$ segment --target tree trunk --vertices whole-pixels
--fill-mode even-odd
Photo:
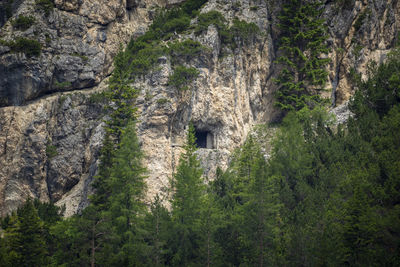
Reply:
[[[207,234],[207,267],[210,267],[210,261],[211,263],[210,258],[210,231],[208,231]]]
[[[95,224],[93,224],[92,231],[91,249],[91,267],[95,267]]]

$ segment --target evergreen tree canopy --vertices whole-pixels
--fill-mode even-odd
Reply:
[[[46,258],[47,254],[46,241],[44,235],[44,222],[39,218],[37,209],[35,207],[32,200],[28,199],[22,207],[18,209],[17,213],[14,213],[10,218],[9,224],[6,230],[4,239],[6,246],[6,251],[7,255],[4,263],[8,263],[11,266],[42,266],[46,264]]]
[[[318,0],[309,1],[301,0],[288,0],[284,3],[281,15],[279,16],[281,32],[279,42],[279,49],[281,53],[277,61],[283,67],[276,79],[276,84],[279,86],[276,92],[276,105],[284,111],[295,110],[299,110],[305,107],[312,108],[323,100],[318,96],[318,92],[324,88],[327,78],[327,72],[325,69],[326,64],[330,61],[329,58],[323,58],[322,55],[329,52],[326,42],[328,37],[326,27],[322,18],[321,20],[322,8],[322,2]]]
[[[196,144],[194,127],[191,123],[188,130],[187,139],[184,149],[184,153],[181,155],[177,169],[171,181],[172,195],[171,203],[172,209],[172,219],[174,223],[174,242],[173,246],[174,254],[172,261],[173,265],[186,266],[196,263],[198,259],[199,240],[200,214],[202,206],[202,197],[205,192],[205,186],[202,177],[202,170],[200,167],[200,163],[195,153],[196,149]]]

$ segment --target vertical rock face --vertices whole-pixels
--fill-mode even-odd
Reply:
[[[351,82],[351,76],[355,73],[361,73],[363,78],[366,78],[367,68],[368,62],[373,61],[380,63],[384,60],[387,54],[399,41],[400,13],[400,2],[396,0],[378,1],[365,0],[361,1],[355,1],[351,4],[347,4],[340,8],[334,2],[327,5],[324,15],[328,24],[329,33],[331,37],[330,41],[332,46],[332,50],[329,56],[332,60],[329,68],[330,72],[329,79],[330,83],[328,87],[333,88],[332,93],[332,99],[334,104],[341,104],[348,100],[354,92],[353,86]]]
[[[42,48],[41,55],[37,57],[28,57],[22,53],[11,53],[8,47],[0,44],[0,106],[20,105],[43,95],[63,91],[68,91],[92,87],[99,84],[111,71],[113,59],[121,44],[126,44],[130,39],[132,35],[143,33],[149,22],[148,16],[150,7],[164,1],[151,0],[136,1],[137,5],[128,8],[125,1],[112,1],[76,0],[72,1],[56,0],[54,9],[48,15],[36,5],[34,0],[24,0],[14,12],[13,17],[1,28],[0,39],[7,42],[21,37],[40,42]],[[21,16],[30,16],[34,18],[34,22],[27,30],[23,31],[12,25],[12,21]]]
[[[68,215],[75,213],[87,204],[87,196],[90,192],[90,184],[97,169],[99,151],[103,136],[103,108],[92,95],[107,86],[105,82],[112,69],[112,60],[119,48],[119,43],[126,44],[130,38],[144,33],[150,22],[153,6],[174,5],[182,1],[150,0],[102,1],[82,0],[55,0],[55,9],[47,16],[41,11],[36,10],[34,0],[25,0],[13,8],[14,14],[1,28],[0,39],[9,41],[18,36],[38,40],[42,45],[41,56],[28,58],[23,54],[11,53],[9,47],[0,45],[0,106],[0,138],[0,210],[2,215],[14,209],[28,196],[53,201],[66,206]],[[227,166],[230,155],[235,148],[241,145],[254,125],[272,120],[278,115],[273,106],[273,93],[276,88],[272,79],[277,72],[274,62],[277,53],[276,38],[279,32],[277,25],[280,5],[262,1],[248,1],[209,0],[200,12],[218,10],[230,23],[236,18],[255,23],[260,29],[262,34],[249,43],[239,43],[233,51],[224,47],[214,26],[209,26],[207,31],[198,36],[190,33],[179,37],[183,39],[192,38],[208,48],[200,56],[184,64],[196,67],[200,74],[187,91],[180,91],[168,84],[168,76],[174,72],[169,57],[159,58],[157,67],[142,77],[138,78],[133,85],[141,91],[137,103],[140,115],[138,129],[143,149],[146,155],[145,162],[148,169],[148,201],[166,186],[177,164],[185,139],[188,122],[192,120],[198,132],[206,135],[206,148],[200,148],[198,152],[206,176],[212,178],[218,165],[223,168]],[[367,62],[372,59],[380,63],[398,40],[400,2],[395,0],[381,1],[363,0],[341,6],[333,1],[327,1],[324,14],[328,25],[331,63],[328,67],[330,73],[326,96],[331,98],[334,105],[344,103],[353,94],[351,75],[355,70],[365,74]],[[35,24],[25,31],[16,30],[10,22],[21,14],[35,16]]]
[[[43,201],[57,201],[68,198],[67,215],[86,205],[88,185],[84,183],[92,178],[96,169],[98,153],[102,143],[103,131],[101,117],[102,107],[96,104],[91,103],[89,98],[80,92],[66,96],[54,96],[39,100],[25,106],[9,107],[3,108],[0,114],[0,159],[1,163],[0,174],[1,180],[0,187],[1,211],[3,215],[16,207],[24,199],[31,197],[39,198]],[[75,188],[80,190],[78,198],[70,199],[71,191]]]
[[[118,51],[121,44],[126,44],[133,35],[141,35],[149,24],[149,13],[153,7],[167,5],[165,0],[137,0],[127,8],[125,1],[96,1],[86,0],[72,1],[54,0],[55,8],[47,16],[35,4],[35,0],[24,0],[12,5],[12,15],[0,30],[0,39],[8,42],[20,37],[35,40],[41,43],[42,49],[39,57],[28,57],[22,53],[12,53],[9,47],[0,44],[0,106],[7,106],[0,109],[0,215],[4,215],[14,209],[27,197],[55,201],[61,204],[66,204],[66,214],[71,215],[86,205],[87,200],[88,186],[96,171],[97,159],[103,136],[102,119],[104,115],[102,107],[92,102],[87,95],[105,87],[101,82],[111,73],[113,58]],[[22,31],[14,27],[11,22],[20,16],[34,16],[34,23],[27,30]],[[88,88],[83,94],[77,90]],[[69,91],[73,91],[67,95],[60,93]]]

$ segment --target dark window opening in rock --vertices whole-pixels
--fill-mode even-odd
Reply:
[[[204,131],[196,130],[195,133],[196,140],[196,144],[198,148],[204,148],[213,149],[213,137],[212,133],[208,131]]]
[[[136,0],[127,0],[126,2],[126,6],[128,10],[131,10],[137,7],[137,5]]]

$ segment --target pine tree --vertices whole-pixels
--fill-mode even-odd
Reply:
[[[109,178],[102,181],[102,187],[104,195],[95,194],[95,201],[84,210],[81,215],[77,215],[53,227],[52,232],[57,239],[59,247],[55,257],[56,262],[60,264],[66,262],[75,265],[133,266],[139,266],[143,259],[144,251],[147,246],[143,240],[143,219],[145,211],[143,200],[146,186],[144,181],[146,169],[142,165],[143,154],[141,151],[134,122],[129,122],[127,127],[122,130],[121,141],[119,147],[114,153],[111,169],[103,169]]]
[[[252,266],[267,266],[277,264],[273,257],[273,252],[276,247],[275,241],[278,231],[276,223],[280,206],[275,183],[276,178],[268,171],[269,167],[261,151],[261,148],[254,137],[250,135],[243,146],[236,152],[229,168],[225,174],[219,175],[213,185],[214,190],[218,189],[217,193],[222,210],[220,212],[223,217],[216,231],[217,241],[223,249],[225,256],[222,261],[224,264],[238,265],[242,264]]]
[[[127,69],[129,57],[126,52],[122,52],[122,46],[114,61],[114,65],[115,67],[112,76],[110,77],[108,90],[106,94],[111,103],[108,107],[110,111],[110,120],[107,121],[107,131],[110,135],[111,140],[116,144],[117,144],[121,141],[122,131],[135,116],[136,109],[133,104],[138,95],[138,91],[130,85],[133,81],[129,70]]]
[[[88,232],[92,232],[87,241],[91,243],[90,255],[92,267],[95,264],[97,256],[95,255],[96,251],[109,250],[104,247],[109,247],[109,244],[105,244],[103,240],[109,240],[104,238],[105,234],[111,235],[111,228],[109,227],[111,223],[111,196],[114,194],[113,183],[115,184],[115,176],[113,181],[112,174],[115,163],[119,166],[120,159],[116,159],[116,153],[122,151],[122,146],[129,145],[121,142],[125,131],[135,131],[134,126],[127,125],[134,119],[136,109],[133,104],[137,96],[137,90],[129,86],[132,81],[129,72],[126,68],[128,58],[121,48],[114,62],[115,68],[109,82],[109,89],[105,94],[110,103],[108,107],[110,114],[110,119],[106,121],[106,125],[105,130],[106,132],[100,157],[99,171],[94,180],[92,185],[95,190],[94,194],[90,196],[91,204],[78,220],[82,220],[83,224],[88,226],[79,229]],[[137,137],[132,142],[138,142]],[[102,254],[97,255],[101,258]]]
[[[173,193],[171,201],[172,211],[172,219],[175,225],[174,230],[173,258],[172,263],[179,266],[187,266],[199,261],[197,253],[199,248],[199,244],[200,236],[199,237],[200,218],[202,206],[202,197],[205,192],[205,187],[202,178],[202,170],[200,167],[200,163],[195,154],[196,148],[194,128],[190,123],[187,136],[187,140],[184,148],[185,152],[180,158],[176,173],[173,176],[171,183]]]
[[[146,171],[142,164],[143,156],[139,143],[134,122],[129,122],[127,126],[123,131],[120,145],[118,149],[115,153],[114,163],[110,175],[110,187],[111,191],[110,202],[110,210],[107,212],[112,219],[112,223],[115,234],[119,237],[116,241],[115,254],[114,259],[118,265],[133,266],[140,265],[142,251],[146,246],[142,239],[142,234],[145,206],[143,201],[146,185],[144,180]]]
[[[52,226],[50,231],[54,239],[55,248],[55,252],[52,258],[53,264],[57,266],[91,266],[93,263],[93,258],[95,255],[92,250],[93,246],[92,240],[93,236],[92,226],[94,221],[85,213],[90,213],[91,206],[86,208],[81,216],[77,215],[58,222],[56,225]]]
[[[100,162],[98,172],[92,184],[93,188],[95,189],[95,193],[89,197],[92,205],[96,207],[100,211],[105,210],[109,208],[109,199],[111,191],[108,181],[110,177],[110,172],[113,162],[114,152],[114,145],[111,139],[109,131],[106,133],[100,155]]]
[[[170,229],[173,229],[171,218],[169,211],[163,206],[162,201],[158,193],[150,207],[150,212],[146,216],[145,220],[146,230],[146,239],[150,241],[148,241],[149,249],[146,254],[148,259],[146,263],[150,266],[155,266],[155,267],[168,265],[168,257],[170,251],[168,245],[168,240],[170,236]]]
[[[276,105],[284,111],[295,110],[299,110],[306,106],[312,108],[317,104],[323,102],[317,93],[325,86],[328,72],[324,68],[329,61],[329,58],[322,58],[321,54],[327,54],[329,51],[326,44],[327,34],[326,26],[324,26],[324,20],[320,18],[322,13],[322,3],[318,0],[307,1],[303,0],[287,0],[279,17],[280,22],[281,36],[279,40],[279,49],[282,53],[278,58],[277,62],[282,64],[283,67],[276,80],[277,85],[279,86],[276,92]]]
[[[5,233],[5,239],[8,256],[8,260],[11,266],[41,266],[46,264],[47,257],[47,253],[45,238],[43,230],[43,221],[39,218],[38,213],[32,202],[29,198],[22,207],[18,209],[17,214],[12,215],[10,224]]]
[[[273,260],[271,251],[275,248],[274,240],[278,232],[278,228],[276,226],[276,221],[278,217],[278,212],[280,207],[276,190],[274,176],[271,176],[268,170],[268,166],[260,150],[255,152],[250,182],[246,190],[246,201],[242,207],[241,205],[241,210],[248,222],[243,225],[244,234],[252,249],[251,254],[253,256],[251,262],[253,266],[270,266],[276,264]]]
[[[202,203],[200,219],[200,238],[199,242],[200,248],[199,247],[200,256],[201,260],[200,261],[202,266],[218,266],[223,265],[221,258],[222,251],[220,246],[215,239],[215,235],[223,223],[224,215],[217,205],[216,197],[212,190],[208,187],[207,193],[203,195],[201,203]]]

